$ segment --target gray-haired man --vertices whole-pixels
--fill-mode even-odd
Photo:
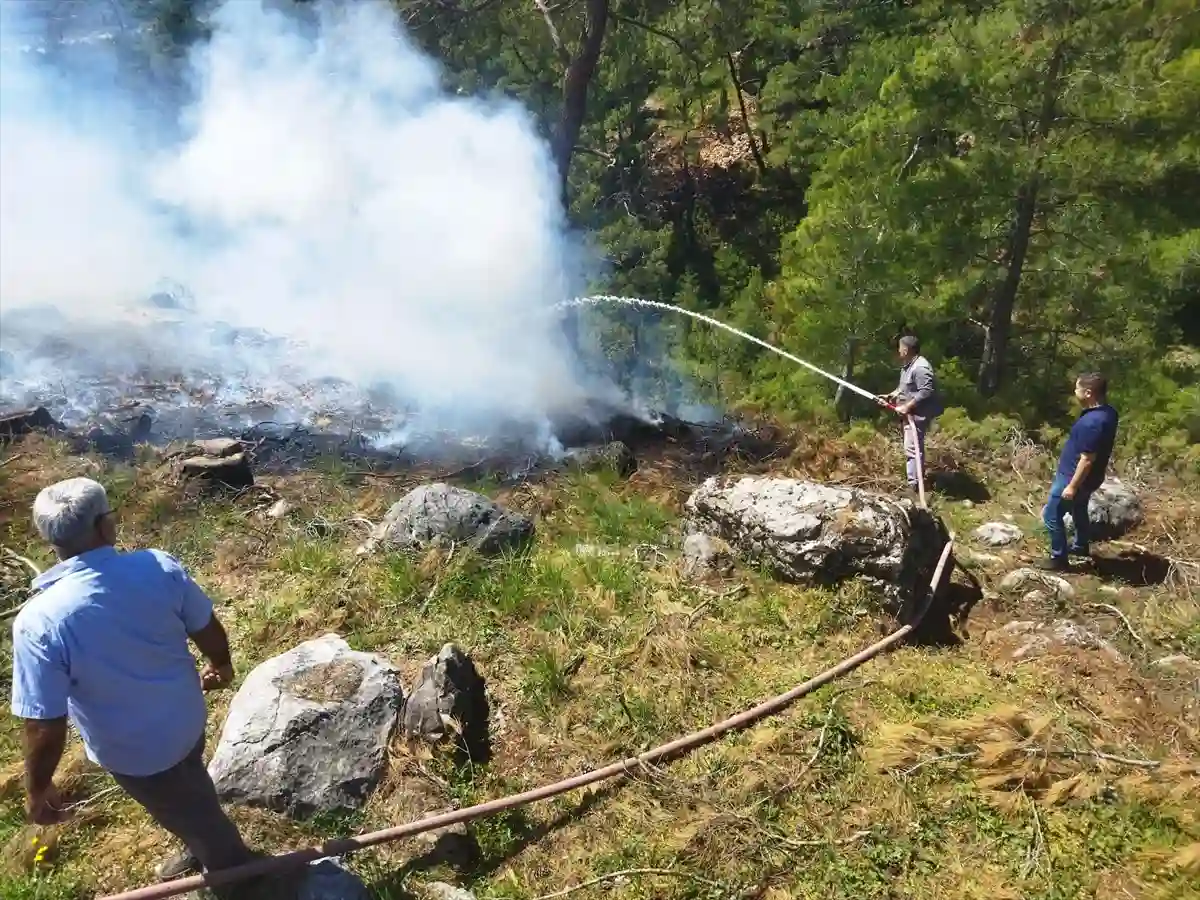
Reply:
[[[37,495],[32,514],[39,534],[52,545],[61,562],[34,580],[35,595],[13,624],[12,713],[24,720],[25,772],[28,817],[37,824],[49,824],[65,817],[52,779],[64,749],[68,718],[76,725],[90,759],[104,768],[161,826],[182,840],[188,851],[160,867],[160,877],[175,877],[195,868],[220,869],[250,861],[254,857],[221,807],[203,759],[207,710],[203,692],[230,684],[234,676],[226,634],[209,599],[175,558],[155,549],[121,553],[115,549],[116,527],[104,488],[92,479],[74,478],[49,486]],[[209,661],[199,672],[188,645],[189,637]]]
[[[929,361],[921,355],[919,338],[907,334],[898,340],[898,353],[902,368],[897,389],[881,398],[896,403],[896,411],[900,416],[910,416],[913,426],[904,428],[904,443],[907,479],[911,489],[917,492],[919,485],[918,477],[924,478],[923,467],[925,456],[925,436],[933,419],[945,411],[937,388],[935,374]]]

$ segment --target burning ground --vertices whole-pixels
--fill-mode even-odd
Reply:
[[[1040,550],[1034,516],[1051,459],[1028,442],[973,433],[969,441],[948,430],[931,438],[931,457],[943,488],[933,503],[961,537],[960,557],[985,587],[984,598],[958,622],[955,643],[903,647],[764,724],[676,762],[588,792],[505,814],[432,841],[411,841],[362,853],[352,861],[380,899],[424,895],[431,881],[454,882],[484,897],[538,898],[601,879],[578,895],[611,889],[632,897],[1185,897],[1197,873],[1197,675],[1176,657],[1200,658],[1200,616],[1196,595],[1200,499],[1184,487],[1126,471],[1149,499],[1145,524],[1104,555],[1118,561],[1137,544],[1166,561],[1165,569],[1130,566],[1072,578],[1072,597],[1001,590],[1003,578]],[[396,467],[380,478],[332,455],[259,478],[255,489],[232,495],[198,496],[161,477],[159,452],[143,448],[132,462],[74,452],[58,438],[29,434],[0,453],[0,536],[7,601],[20,601],[25,563],[50,563],[29,527],[28,508],[38,487],[56,478],[85,473],[104,480],[117,503],[125,545],[157,545],[180,555],[217,599],[232,634],[241,677],[262,660],[331,631],[398,664],[407,683],[447,640],[465,648],[487,681],[493,752],[487,764],[464,764],[440,750],[393,742],[385,780],[360,812],[299,822],[235,806],[237,821],[259,845],[278,851],[510,793],[595,766],[700,727],[792,685],[876,639],[871,594],[855,581],[827,590],[783,585],[749,565],[700,582],[683,577],[679,557],[683,502],[704,476],[719,470],[793,475],[885,491],[898,490],[898,449],[884,439],[761,432],[775,451],[748,457],[731,446],[666,436],[639,444],[636,473],[541,471],[502,481],[438,468]],[[11,719],[3,732],[5,897],[71,900],[148,882],[153,861],[168,847],[161,833],[72,747],[64,771],[77,818],[61,829],[35,830],[22,824],[17,733]],[[525,553],[488,558],[461,551],[355,554],[373,524],[410,488],[438,478],[480,490],[537,523],[536,543]],[[1038,626],[1066,619],[1092,638],[1021,653]],[[1025,542],[996,550],[969,538],[977,525],[1009,516]],[[987,487],[968,507],[950,491],[963,482]],[[231,698],[213,697],[213,743]]]

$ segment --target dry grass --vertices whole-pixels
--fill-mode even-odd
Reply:
[[[769,723],[624,781],[478,823],[468,832],[377,848],[354,861],[379,898],[400,898],[434,876],[469,885],[480,897],[539,898],[567,890],[579,898],[611,889],[630,897],[1073,897],[1180,896],[1198,864],[1196,686],[1148,666],[1153,653],[1200,652],[1200,612],[1177,583],[1111,596],[1081,597],[1077,613],[1127,654],[1123,663],[1081,652],[1016,663],[978,636],[1022,611],[998,601],[979,607],[966,624],[971,638],[956,648],[899,650]],[[488,766],[458,767],[442,754],[394,746],[387,780],[358,814],[300,824],[249,809],[233,813],[254,843],[276,851],[306,845],[329,835],[377,828],[567,776],[690,731],[798,682],[873,640],[878,633],[857,586],[836,592],[802,591],[743,570],[727,582],[696,586],[681,581],[675,561],[681,503],[705,467],[664,447],[624,484],[604,475],[574,476],[486,491],[538,518],[538,547],[527,557],[485,561],[463,553],[359,558],[354,550],[390,504],[419,478],[368,478],[336,466],[268,480],[239,499],[185,497],[150,466],[124,467],[67,455],[52,441],[29,437],[0,473],[0,543],[41,566],[51,563],[30,532],[26,510],[36,490],[53,479],[84,473],[102,478],[114,496],[126,545],[157,545],[181,556],[218,601],[242,671],[304,639],[337,630],[356,647],[388,654],[409,677],[448,639],[468,648],[488,681],[493,709],[494,759]],[[55,832],[22,825],[16,722],[0,725],[0,843],[8,876],[0,882],[0,900],[67,900],[142,884],[169,843],[158,829],[74,748],[62,771],[78,819]],[[936,464],[989,472],[990,504],[938,503],[960,534],[1037,494],[1041,460],[1018,440],[986,455],[935,438]],[[884,441],[833,442],[809,435],[785,458],[747,466],[887,489],[901,481],[893,449]],[[1200,520],[1194,499],[1155,508],[1139,543],[1195,560]],[[1148,647],[1140,652],[1116,617],[1081,610],[1091,599],[1119,606]],[[0,565],[0,589],[19,602],[25,575]],[[213,741],[231,696],[212,697]],[[265,513],[282,496],[292,509],[278,520]],[[49,847],[37,864],[33,837]],[[7,640],[0,647],[7,689]]]

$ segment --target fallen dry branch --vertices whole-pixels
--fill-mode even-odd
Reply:
[[[1143,769],[1157,769],[1163,764],[1158,761],[1129,758],[1094,750],[1066,750],[1029,747],[1015,749],[1015,753],[1029,757],[1075,759],[1086,758]],[[940,754],[922,760],[899,773],[903,777],[907,777],[926,766],[950,760],[961,761],[976,759],[982,755],[980,751],[965,751]]]
[[[1148,649],[1144,641],[1134,628],[1124,613],[1114,606],[1106,603],[1090,603],[1086,608],[1100,610],[1108,612],[1114,615],[1120,619],[1131,636],[1135,641],[1143,650]]]
[[[37,565],[27,558],[18,554],[6,546],[3,550],[6,556],[16,561],[21,563],[31,570],[36,577],[41,575],[42,571]]]
[[[664,876],[681,878],[723,891],[729,890],[726,886],[718,882],[711,881],[682,870],[658,868],[636,868],[613,871],[549,894],[542,895],[534,900],[552,900],[610,881],[626,877],[645,876]]]

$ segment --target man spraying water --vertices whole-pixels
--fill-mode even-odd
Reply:
[[[925,436],[932,421],[944,411],[932,365],[921,353],[920,342],[916,336],[906,335],[898,340],[898,354],[902,366],[898,386],[891,393],[880,396],[882,400],[895,403],[895,410],[899,415],[909,417],[904,432],[907,480],[912,491],[918,492],[924,479],[923,462],[925,458]]]

